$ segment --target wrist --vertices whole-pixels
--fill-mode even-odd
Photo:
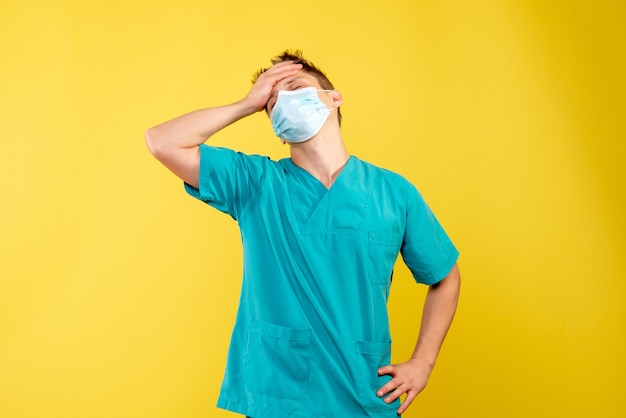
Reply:
[[[235,105],[239,107],[242,116],[249,116],[264,109],[260,107],[258,103],[253,99],[247,96],[235,103]]]
[[[420,365],[421,369],[422,368],[430,375],[434,368],[436,360],[436,357],[430,356],[426,354],[418,353],[416,352],[411,356],[410,361]]]

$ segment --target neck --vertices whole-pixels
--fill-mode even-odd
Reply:
[[[330,188],[340,173],[346,163],[350,157],[346,149],[338,126],[324,126],[324,128],[313,138],[303,143],[297,144],[291,144],[291,159],[293,163],[307,171],[328,188]]]

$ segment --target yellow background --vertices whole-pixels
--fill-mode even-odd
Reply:
[[[411,417],[626,417],[624,389],[626,204],[624,196],[625,122],[624,7],[622,1],[327,1],[304,2],[276,1],[5,1],[0,2],[0,239],[0,418],[47,417],[233,417],[215,406],[240,287],[241,257],[237,225],[228,217],[186,196],[181,183],[148,154],[142,135],[147,127],[193,109],[236,101],[248,91],[251,73],[285,48],[299,48],[327,72],[344,97],[344,134],[350,153],[405,175],[418,186],[461,251],[463,290],[458,314],[428,387],[405,416]],[[396,361],[408,357],[415,341],[425,288],[414,285],[405,267],[398,263],[390,304]],[[267,118],[259,113],[218,134],[211,143],[279,158],[288,152],[272,134]]]

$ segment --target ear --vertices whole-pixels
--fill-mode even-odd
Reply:
[[[333,103],[334,108],[338,108],[342,105],[343,101],[341,93],[337,90],[332,90],[330,93],[331,98]]]

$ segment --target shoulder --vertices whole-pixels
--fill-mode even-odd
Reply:
[[[359,166],[368,171],[377,183],[381,184],[386,184],[395,188],[400,188],[404,190],[414,188],[413,184],[404,176],[396,172],[386,168],[381,167],[353,156]]]

